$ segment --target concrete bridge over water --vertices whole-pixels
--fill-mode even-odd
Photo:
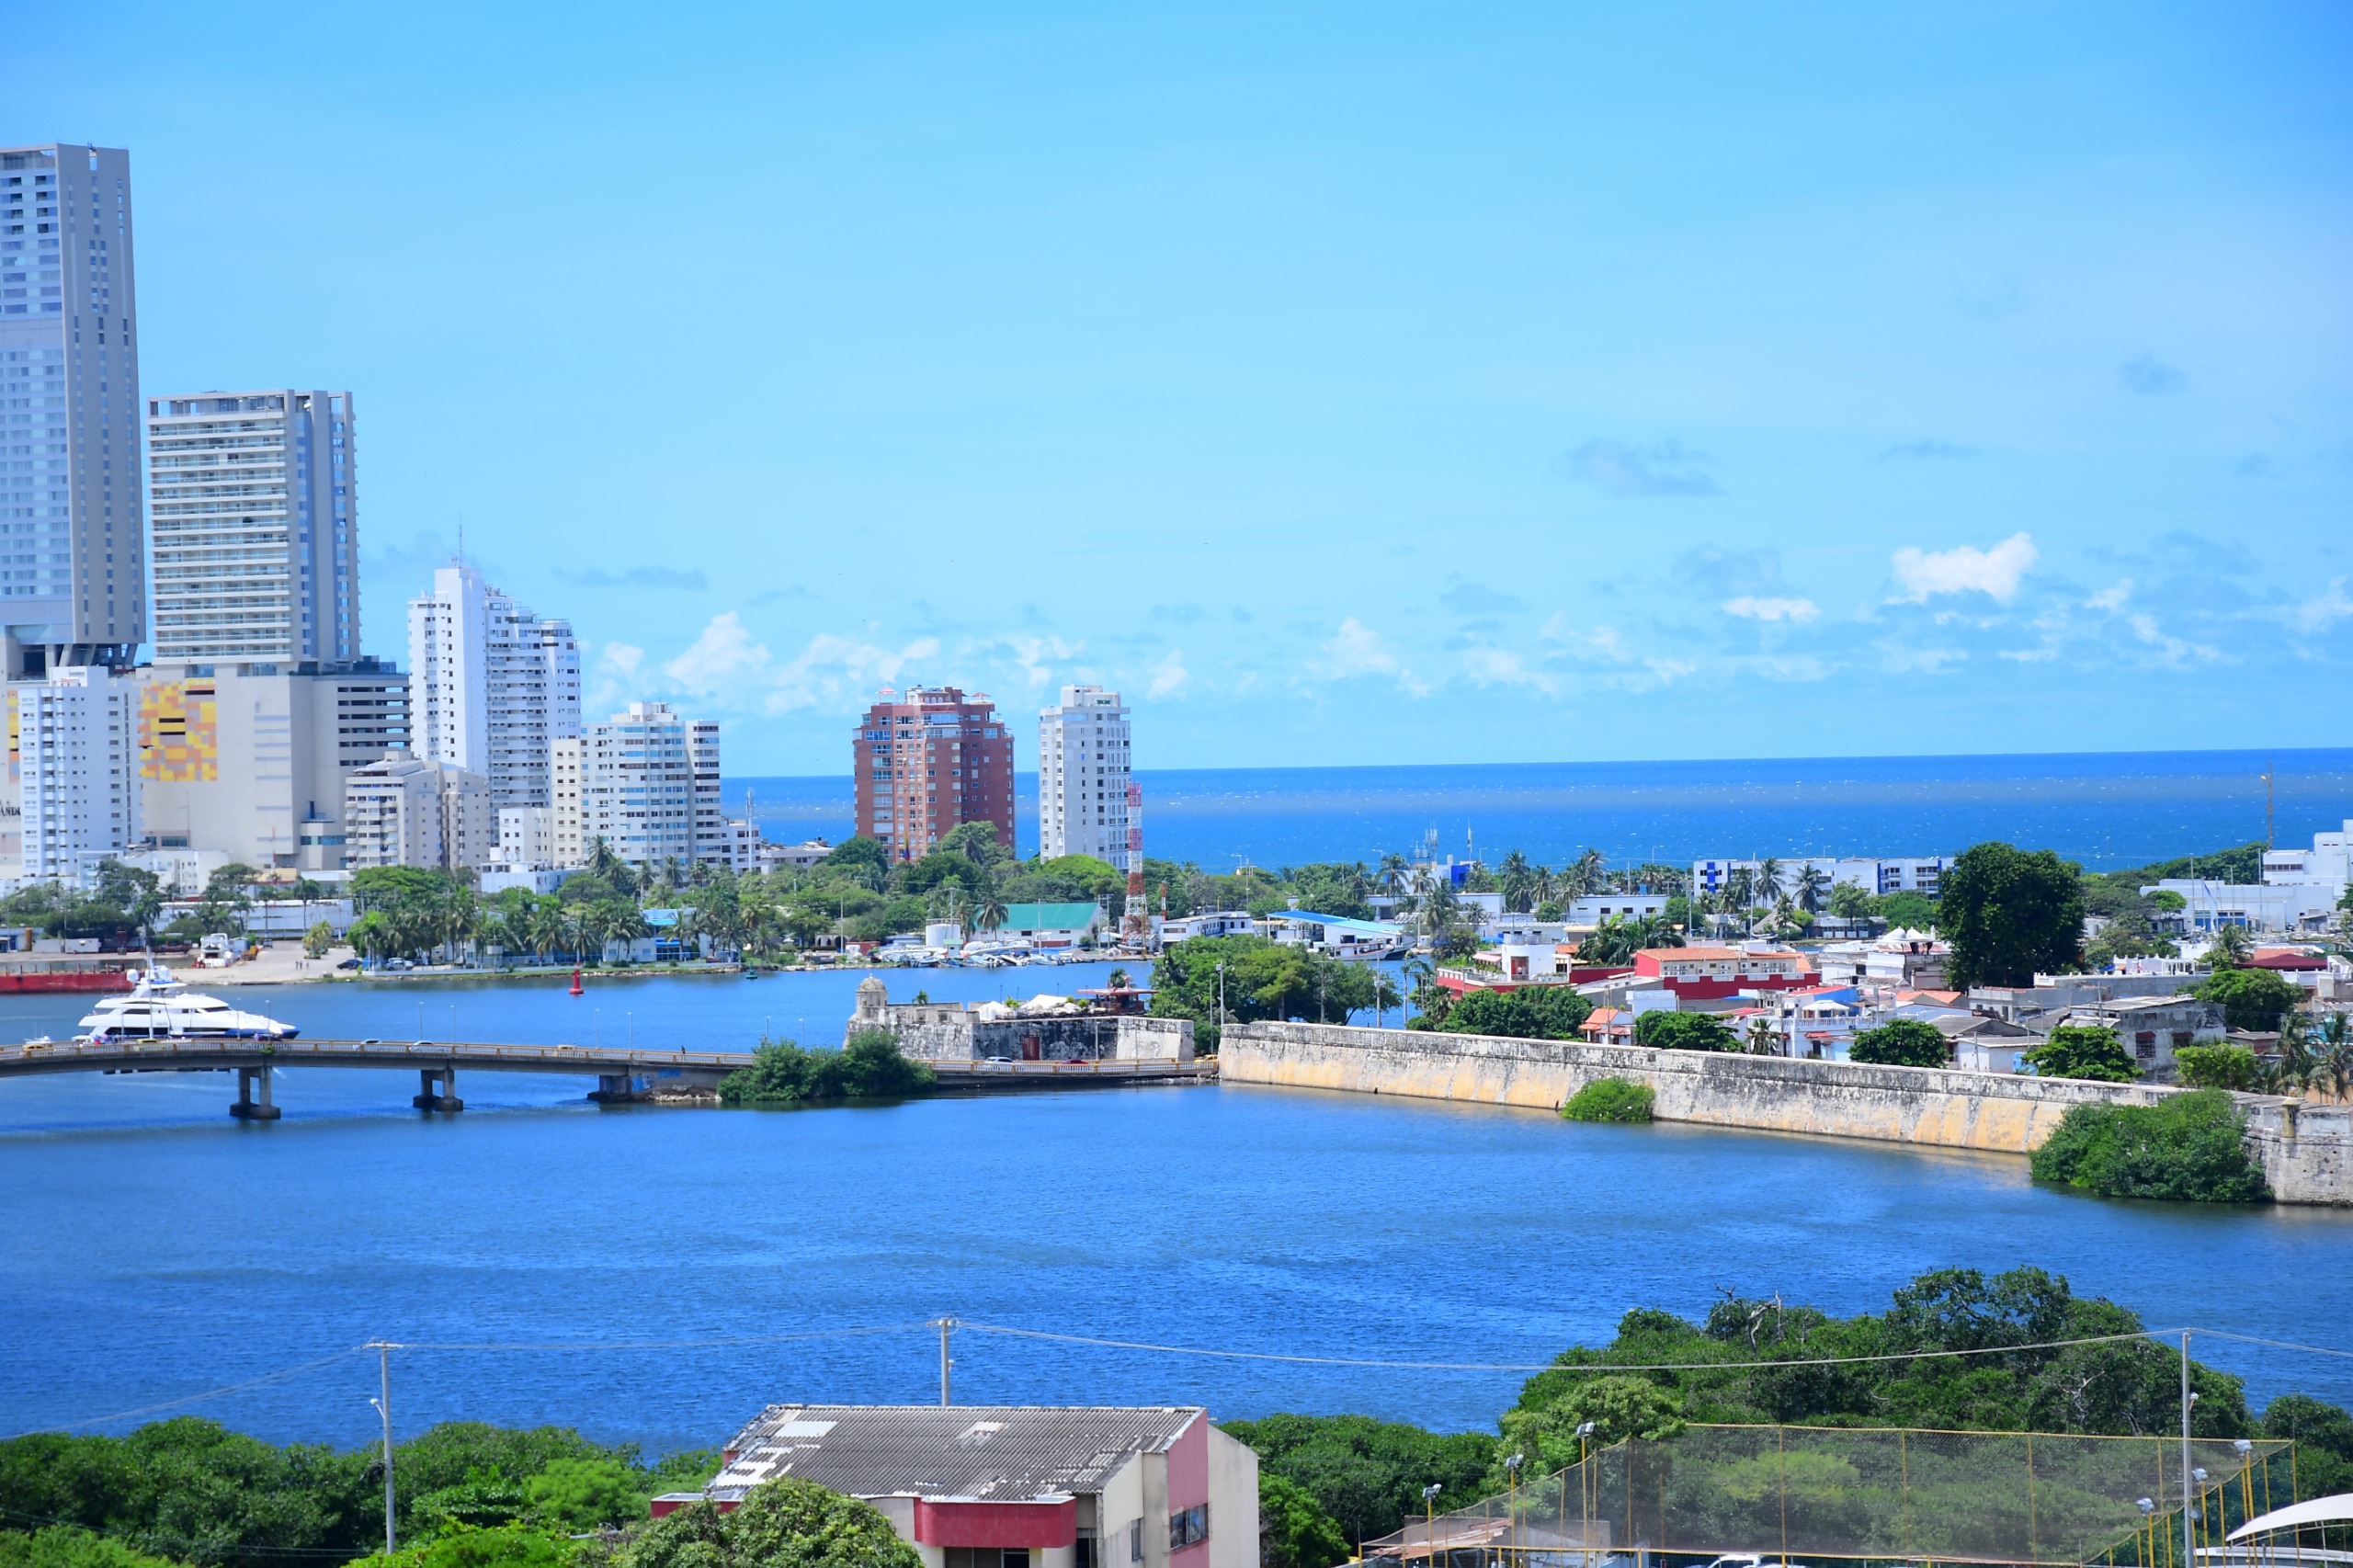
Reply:
[[[597,1077],[598,1085],[587,1097],[604,1104],[665,1098],[709,1098],[727,1074],[752,1062],[750,1052],[670,1051],[622,1047],[390,1040],[119,1039],[97,1045],[58,1041],[0,1046],[0,1078],[69,1072],[234,1071],[239,1086],[229,1114],[247,1120],[277,1120],[281,1109],[273,1103],[271,1069],[288,1067],[413,1069],[419,1074],[419,1092],[410,1103],[420,1111],[457,1112],[464,1108],[456,1092],[456,1071],[533,1072]],[[1213,1065],[1194,1062],[930,1061],[944,1093],[1211,1081]]]

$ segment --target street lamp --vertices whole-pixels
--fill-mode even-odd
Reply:
[[[1518,1544],[1518,1534],[1517,1489],[1518,1477],[1525,1458],[1524,1452],[1516,1452],[1503,1460],[1507,1472],[1509,1496],[1507,1505],[1513,1551],[1517,1551]]]
[[[1422,1493],[1426,1505],[1426,1528],[1425,1557],[1427,1568],[1435,1568],[1436,1541],[1434,1517],[1435,1500],[1443,1489],[1442,1484],[1434,1483],[1425,1486]]]

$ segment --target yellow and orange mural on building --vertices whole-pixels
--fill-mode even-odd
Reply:
[[[219,752],[214,684],[208,680],[149,683],[142,690],[140,718],[141,768],[143,778],[165,783],[210,782],[218,778]]]

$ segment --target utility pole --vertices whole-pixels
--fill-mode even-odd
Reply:
[[[949,1352],[949,1337],[955,1320],[944,1315],[937,1324],[939,1334],[939,1403],[943,1408],[950,1405],[950,1370],[952,1362]]]
[[[2266,771],[2262,777],[2267,790],[2266,808],[2266,850],[2276,848],[2276,762],[2268,762]]]
[[[2192,1489],[2191,1411],[2195,1396],[2190,1391],[2189,1364],[2189,1332],[2185,1330],[2182,1335],[2180,1373],[2181,1454],[2181,1480],[2183,1494],[2184,1565],[2195,1564],[2198,1561],[2192,1516]]]
[[[385,1553],[388,1559],[395,1553],[395,1500],[392,1421],[390,1409],[389,1351],[392,1346],[387,1342],[376,1341],[373,1346],[380,1353],[381,1398],[369,1401],[379,1410],[382,1424],[382,1452],[384,1474],[384,1511]]]

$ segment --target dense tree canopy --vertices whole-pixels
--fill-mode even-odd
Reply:
[[[2294,983],[2267,969],[2219,969],[2197,985],[2192,994],[2222,1006],[2226,1025],[2230,1028],[2267,1032],[2279,1029],[2283,1016],[2302,999],[2304,993]]]
[[[1197,1050],[1214,1050],[1221,1018],[1221,964],[1224,965],[1222,1017],[1231,1023],[1273,1020],[1346,1022],[1351,1012],[1373,1007],[1376,976],[1368,967],[1317,953],[1300,946],[1248,936],[1190,938],[1170,944],[1155,960],[1151,1011],[1156,1017],[1190,1018],[1196,1026]]]
[[[1922,1067],[1949,1066],[1953,1054],[1950,1041],[1934,1026],[1921,1019],[1899,1018],[1875,1028],[1858,1031],[1849,1051],[1849,1061],[1870,1064],[1893,1064]]]
[[[1955,987],[2028,985],[2037,972],[2068,972],[2080,967],[2084,905],[2080,871],[2048,850],[2028,853],[2003,843],[1988,842],[1962,852],[1944,877],[1937,927],[1952,949],[1947,975]]]

